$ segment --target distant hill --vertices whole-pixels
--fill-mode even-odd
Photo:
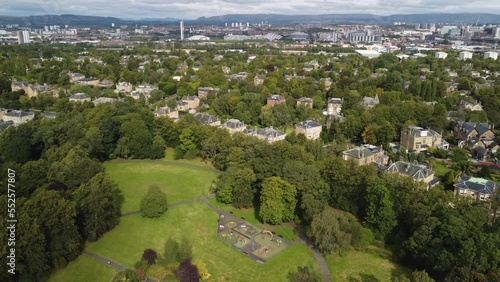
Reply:
[[[386,24],[395,22],[418,23],[475,23],[479,18],[479,23],[500,23],[500,15],[483,13],[432,13],[428,14],[412,14],[400,15],[380,16],[369,14],[331,14],[309,15],[290,15],[268,14],[233,14],[211,17],[200,17],[192,23],[213,23],[236,22],[257,22],[266,21],[270,23],[334,23],[332,24],[349,23]]]
[[[67,15],[52,15],[34,16],[20,17],[4,16],[0,16],[0,24],[4,25],[7,24],[18,24],[24,26],[42,27],[48,25],[59,25],[82,26],[104,26],[111,25],[111,23],[120,24],[130,23],[133,21],[127,21],[119,19],[120,18],[110,17],[87,16],[66,14]]]
[[[382,16],[367,14],[331,14],[309,15],[290,15],[268,14],[232,14],[210,17],[201,17],[195,20],[186,20],[186,24],[218,24],[228,22],[257,22],[266,21],[270,23],[281,24],[312,23],[351,24],[359,23],[374,24],[389,24],[395,22],[418,23],[476,23],[479,18],[479,23],[500,23],[500,15],[483,13],[436,13],[434,14],[414,14]],[[94,26],[110,26],[112,22],[116,25],[133,24],[176,24],[180,19],[170,18],[145,18],[136,20],[130,19],[122,19],[114,17],[107,17],[76,15],[67,14],[65,15],[50,15],[21,17],[7,16],[0,15],[0,25],[11,24],[18,24],[23,26],[42,27],[46,25]]]

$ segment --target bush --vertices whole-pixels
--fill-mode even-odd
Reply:
[[[183,261],[182,261],[179,267],[176,271],[176,275],[178,279],[182,282],[199,282],[200,280],[200,276],[197,267],[190,262],[191,261],[187,259]]]
[[[142,258],[150,265],[154,264],[155,263],[157,258],[157,254],[154,250],[150,249],[145,249],[147,250],[144,250]]]
[[[145,196],[141,201],[140,207],[142,216],[152,218],[160,217],[168,208],[166,195],[160,190],[158,186],[154,185],[151,185],[148,192]]]

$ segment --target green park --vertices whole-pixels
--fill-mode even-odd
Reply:
[[[167,150],[167,157],[160,160],[115,160],[104,164],[105,170],[118,185],[122,192],[124,199],[122,214],[119,225],[94,242],[86,244],[85,251],[99,256],[128,269],[134,269],[140,259],[144,250],[149,248],[157,251],[160,258],[163,254],[165,242],[170,239],[179,240],[186,238],[192,243],[192,258],[205,264],[210,275],[209,281],[287,281],[287,274],[301,266],[306,266],[315,271],[319,271],[318,265],[309,247],[300,240],[290,224],[272,225],[259,222],[254,209],[239,209],[219,203],[212,197],[207,197],[205,202],[198,199],[209,195],[209,187],[218,174],[214,168],[198,160],[188,161],[174,161]],[[364,277],[370,277],[374,279],[369,281],[383,281],[395,273],[402,273],[406,271],[390,261],[387,255],[381,255],[376,252],[365,252],[352,250],[342,255],[333,254],[326,258],[331,275],[331,281],[343,281],[351,278],[358,282]],[[49,281],[112,281],[119,271],[91,257],[84,253],[64,268],[57,271],[50,277]],[[175,204],[158,218],[145,218],[133,211],[138,211],[140,201],[151,184],[157,185],[166,194],[169,204]],[[235,221],[225,220],[227,227],[242,228],[236,222],[248,224],[242,227],[249,232],[257,232],[254,240],[242,241],[240,233],[229,240],[229,231],[234,229],[218,230],[217,225],[220,221],[220,215],[209,206],[220,209],[233,217]],[[169,268],[157,263],[148,269],[147,276],[157,281],[171,281],[176,279]],[[262,259],[255,259],[242,251],[241,248],[246,248]],[[275,236],[274,242],[269,240]]]

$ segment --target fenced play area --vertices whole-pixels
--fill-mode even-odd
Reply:
[[[219,217],[218,226],[218,236],[220,240],[247,255],[263,262],[288,247],[281,237],[275,235],[271,232],[267,230],[263,230],[241,219],[239,219],[231,215],[225,215],[221,214]]]

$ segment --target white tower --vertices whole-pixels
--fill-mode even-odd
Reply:
[[[181,40],[184,40],[184,25],[183,21],[180,21],[180,30]]]

